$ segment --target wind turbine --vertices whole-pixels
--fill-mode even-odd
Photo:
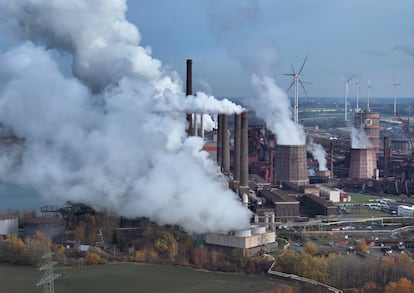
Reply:
[[[370,82],[369,80],[367,86],[368,86],[367,95],[367,112],[371,111],[370,110],[370,90],[374,89],[373,88]]]
[[[396,81],[395,75],[393,76],[394,82],[392,85],[394,86],[394,116],[395,118],[397,113],[396,109],[397,111],[397,106],[396,102],[397,98],[397,87],[401,84]]]
[[[360,92],[360,88],[359,83],[360,85],[360,80],[356,80],[355,83],[357,91],[356,94],[356,111],[360,111],[359,106],[359,100]]]
[[[347,79],[343,78],[344,83],[345,87],[345,99],[344,114],[345,112],[344,117],[345,121],[349,120],[347,118],[347,114],[348,110],[347,109],[348,99],[349,89],[349,85],[348,87],[349,81],[354,77],[353,75]]]
[[[310,83],[303,81],[302,80],[300,76],[301,73],[307,60],[308,56],[306,56],[299,71],[298,70],[297,74],[292,63],[290,63],[292,71],[292,73],[283,75],[292,76],[293,80],[289,87],[287,90],[287,93],[294,84],[295,93],[294,91],[295,96],[294,103],[294,121],[297,126],[299,122],[298,115],[298,92],[299,88],[298,87],[300,83],[300,85],[307,96],[308,96],[307,92],[303,84],[303,83],[310,84]]]

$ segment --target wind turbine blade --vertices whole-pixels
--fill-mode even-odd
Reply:
[[[305,81],[301,80],[301,81],[303,84],[312,85],[312,83]]]
[[[292,81],[292,82],[286,91],[287,92],[290,90],[293,85],[294,85],[295,81]]]
[[[352,76],[348,78],[347,81],[348,83],[354,76],[355,75],[350,75]]]
[[[282,75],[291,76],[295,76],[295,74],[284,74]]]
[[[393,86],[395,86],[395,87],[400,85],[400,82],[399,84],[396,78],[395,74],[393,74],[393,79],[394,81]]]
[[[299,78],[299,82],[301,86],[307,97],[309,97],[307,92],[301,80]]]
[[[308,56],[306,56],[300,69],[298,73],[299,75],[301,73],[307,60]]]
[[[294,67],[291,61],[290,63],[293,75],[294,74],[296,74],[295,71]]]

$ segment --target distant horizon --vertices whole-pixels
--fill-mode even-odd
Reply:
[[[176,2],[157,0],[141,2],[128,0],[127,19],[137,26],[142,36],[142,44],[151,48],[153,57],[158,59],[169,69],[176,71],[185,80],[185,59],[193,59],[193,88],[218,96],[251,96],[254,92],[251,83],[251,74],[267,75],[275,79],[277,85],[286,91],[292,81],[291,77],[282,75],[292,72],[291,63],[297,73],[307,55],[308,57],[302,73],[303,80],[313,84],[306,87],[309,96],[332,97],[340,97],[344,95],[344,78],[354,77],[349,84],[349,96],[357,94],[355,82],[359,79],[361,94],[365,94],[369,82],[374,88],[372,94],[380,94],[385,97],[393,97],[393,83],[399,83],[396,95],[406,98],[414,97],[414,16],[414,0],[399,0],[398,2],[369,0],[327,1],[320,0],[310,1],[297,0],[293,1],[255,1],[241,0],[216,1],[184,0]],[[288,95],[294,95],[292,87]],[[304,95],[300,87],[299,96]],[[156,14],[157,21],[153,22]]]

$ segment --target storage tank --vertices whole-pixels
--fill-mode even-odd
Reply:
[[[360,112],[356,112],[354,118],[354,124],[355,128],[360,129],[358,128],[363,128],[365,133],[369,139],[373,147],[378,151],[380,147],[380,113],[365,110]]]
[[[307,168],[306,145],[276,145],[275,164],[275,174],[276,184],[281,183],[292,183],[296,185],[305,185],[309,183]]]
[[[355,179],[370,179],[375,177],[375,170],[377,169],[376,152],[375,148],[369,148],[365,149],[351,149],[351,156],[349,172],[349,177]]]
[[[251,229],[242,229],[244,230],[239,230],[235,231],[235,236],[240,237],[250,237],[251,235]]]
[[[251,226],[252,235],[253,234],[262,234],[266,233],[266,226],[262,225],[253,225],[255,226]]]
[[[51,217],[37,217],[39,218],[34,218],[26,220],[24,227],[24,238],[29,237],[33,237],[37,230],[47,236],[52,240],[56,240],[63,236],[65,231],[65,225],[63,220],[59,218]]]
[[[0,236],[3,236],[13,234],[17,234],[18,230],[18,219],[17,215],[11,214],[0,214]]]

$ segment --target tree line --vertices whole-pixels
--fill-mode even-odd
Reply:
[[[315,245],[311,242],[304,243],[304,250],[300,253],[293,250],[284,250],[276,257],[274,270],[297,275],[325,283],[337,288],[347,288],[347,292],[358,293],[401,292],[414,292],[414,283],[410,280],[414,280],[414,262],[412,258],[404,253],[386,256],[378,258],[368,256],[364,257],[353,254],[347,255],[336,254],[320,255]],[[360,241],[360,250],[366,249],[364,242]],[[407,291],[403,288],[408,288]]]

